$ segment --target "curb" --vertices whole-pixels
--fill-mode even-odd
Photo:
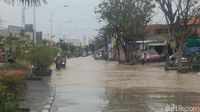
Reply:
[[[51,112],[53,103],[55,99],[56,93],[56,86],[53,86],[55,87],[51,87],[53,88],[50,92],[50,97],[48,98],[48,102],[47,103],[44,107],[42,111],[43,112]]]

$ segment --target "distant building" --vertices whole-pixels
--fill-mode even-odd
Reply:
[[[26,24],[25,27],[25,32],[33,32],[34,30],[34,29],[32,24]]]
[[[141,38],[136,41],[137,46],[138,44],[138,49],[141,50],[149,50],[153,49],[157,51],[160,55],[161,54],[164,52],[164,48],[166,44],[166,40],[167,40],[169,34],[168,30],[168,26],[167,25],[159,24],[153,24],[145,26],[144,30],[145,34],[144,37]]]
[[[23,32],[23,28],[21,27],[9,25],[8,28],[7,36],[16,37],[22,37],[24,35]]]
[[[30,43],[33,42],[34,35],[34,31],[33,26],[32,24],[26,24],[25,27],[25,36],[26,40]]]
[[[168,36],[168,26],[167,25],[157,24],[153,24],[151,25],[147,25],[144,30],[145,30],[146,36],[146,40],[154,40],[161,41],[165,41]]]
[[[8,33],[8,29],[0,29],[0,38],[5,38],[6,37]]]
[[[36,42],[41,42],[42,41],[43,33],[41,32],[36,32]]]

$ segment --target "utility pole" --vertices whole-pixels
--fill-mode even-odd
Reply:
[[[86,44],[86,36],[84,36],[84,48]]]
[[[70,6],[67,5],[65,5],[61,7],[58,7],[52,11],[51,11],[48,9],[47,9],[50,14],[50,34],[51,38],[50,36],[51,40],[51,46],[53,42],[52,38],[53,40],[53,17],[56,11],[59,9],[64,7],[65,8]]]
[[[22,26],[24,29],[25,25],[25,7],[23,5],[22,12]]]
[[[68,55],[70,52],[70,39],[68,39]]]
[[[34,30],[33,37],[35,46],[36,44],[36,15],[35,10],[36,6],[34,4],[33,9],[33,16],[34,22],[33,20],[34,26]]]
[[[50,24],[51,22],[50,29],[50,33],[51,45],[52,47],[53,41],[53,39],[52,41],[53,37],[53,32],[52,34],[53,26],[53,14],[55,14],[50,12]]]

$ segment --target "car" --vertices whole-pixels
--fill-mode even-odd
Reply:
[[[150,62],[159,62],[161,60],[161,56],[154,50],[150,50],[149,52],[148,50],[149,57],[148,55],[147,61]]]
[[[148,51],[144,51],[142,54],[141,59],[140,57],[141,61],[143,61],[144,64],[144,61],[147,62],[151,63],[156,62],[162,61],[161,60],[161,56],[154,50],[150,50]],[[145,58],[145,59],[144,60],[144,58]]]

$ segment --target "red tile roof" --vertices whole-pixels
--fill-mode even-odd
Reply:
[[[190,19],[189,18],[187,25],[195,25],[200,24],[200,22],[199,18],[193,17]]]

